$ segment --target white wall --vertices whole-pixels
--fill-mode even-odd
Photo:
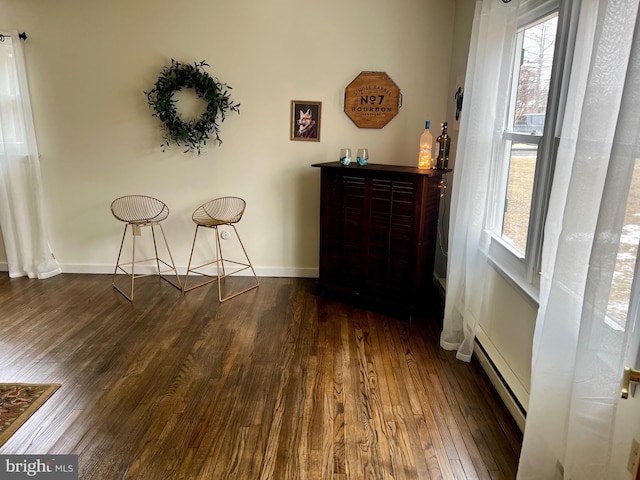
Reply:
[[[193,232],[191,213],[197,205],[216,196],[237,195],[246,198],[248,207],[239,229],[260,275],[316,275],[318,262],[319,169],[309,168],[312,163],[336,160],[340,146],[369,147],[371,163],[415,165],[419,138],[426,118],[443,119],[447,113],[450,61],[454,29],[454,9],[439,0],[368,0],[297,2],[292,0],[228,2],[209,0],[113,0],[108,2],[15,0],[0,0],[0,30],[25,30],[30,38],[24,43],[37,137],[39,144],[52,247],[64,272],[110,272],[119,246],[122,225],[110,215],[109,203],[120,195],[138,193],[160,197],[172,210],[165,226],[178,265],[186,266]],[[206,60],[211,66],[207,71],[233,87],[232,99],[241,103],[241,114],[229,116],[222,127],[223,146],[208,146],[203,155],[185,154],[178,148],[162,153],[159,121],[151,115],[143,91],[151,89],[162,67],[172,58],[184,62]],[[404,98],[401,112],[383,129],[360,129],[343,113],[344,87],[364,70],[386,71],[401,89]],[[298,142],[289,140],[290,100],[322,101],[321,142]],[[0,262],[7,261],[0,249]]]
[[[502,274],[492,266],[488,266],[486,270],[487,274],[485,278],[485,291],[477,334],[477,338],[508,385],[513,394],[526,411],[528,407],[530,387],[532,344],[538,307],[537,303],[517,287]]]

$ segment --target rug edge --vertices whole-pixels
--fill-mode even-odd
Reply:
[[[0,384],[20,386],[47,386],[45,392],[31,405],[29,409],[16,418],[12,424],[4,431],[0,435],[0,447],[2,447],[11,437],[32,415],[36,413],[41,406],[61,387],[61,384],[55,383],[30,383],[8,382],[0,382]]]

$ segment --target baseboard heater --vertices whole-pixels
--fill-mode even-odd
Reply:
[[[526,416],[526,410],[506,381],[485,349],[476,336],[474,347],[474,352],[477,359],[509,411],[522,431],[524,431]],[[446,279],[437,277],[434,272],[433,283],[444,304],[446,293]]]
[[[507,383],[502,375],[481,344],[476,337],[474,345],[474,352],[479,362],[483,368],[500,397],[522,431],[524,431],[526,419],[526,410]]]

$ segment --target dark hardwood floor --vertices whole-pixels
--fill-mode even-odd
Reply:
[[[219,305],[215,284],[183,294],[158,278],[138,279],[133,305],[110,287],[111,276],[65,274],[46,280],[11,279],[0,275],[0,382],[62,383],[61,388],[0,448],[0,454],[79,454],[80,479],[437,479],[514,479],[522,435],[476,361],[466,365],[438,346],[440,319],[438,311],[409,323],[316,295],[312,279],[263,278],[259,288]]]

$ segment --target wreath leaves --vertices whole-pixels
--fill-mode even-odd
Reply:
[[[230,94],[231,87],[208,74],[203,68],[210,66],[204,61],[186,64],[171,59],[171,66],[164,66],[154,88],[145,92],[150,108],[155,112],[151,115],[159,118],[162,123],[163,135],[163,151],[173,144],[187,147],[184,153],[195,151],[200,154],[202,148],[213,133],[218,144],[223,144],[220,135],[220,123],[224,121],[230,110],[239,114],[240,104],[231,101]],[[198,118],[185,121],[179,117],[176,107],[176,101],[173,97],[175,92],[184,88],[193,88],[197,96],[207,102],[206,111]]]

